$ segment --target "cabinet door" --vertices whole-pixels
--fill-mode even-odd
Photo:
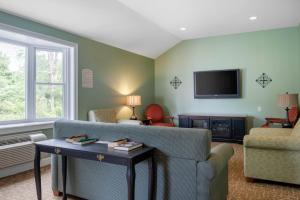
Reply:
[[[190,120],[190,127],[193,128],[198,128],[209,129],[209,118],[205,117],[191,117]]]
[[[232,133],[234,138],[237,139],[243,139],[244,136],[246,131],[246,123],[245,119],[241,118],[233,118],[232,121]]]
[[[189,117],[185,116],[179,116],[179,127],[184,128],[189,128],[190,127],[189,124]]]
[[[212,132],[212,137],[215,138],[231,138],[231,120],[230,118],[214,117],[212,118],[210,118],[210,128]]]

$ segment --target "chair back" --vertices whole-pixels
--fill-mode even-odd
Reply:
[[[146,109],[145,114],[147,119],[151,119],[151,121],[155,123],[155,122],[159,122],[163,121],[164,115],[164,114],[163,110],[161,106],[157,104],[150,104]]]
[[[289,110],[288,115],[289,122],[292,124],[293,127],[296,123],[298,118],[298,107],[293,107]]]
[[[117,113],[115,109],[111,108],[108,108],[104,109],[90,110],[88,114],[89,121],[96,122],[114,123],[118,122],[117,121],[116,116]]]

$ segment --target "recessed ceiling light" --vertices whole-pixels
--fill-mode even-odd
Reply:
[[[252,16],[248,18],[250,19],[249,20],[253,21],[257,20],[257,16]]]
[[[180,30],[182,31],[186,31],[188,29],[185,27],[181,27]]]

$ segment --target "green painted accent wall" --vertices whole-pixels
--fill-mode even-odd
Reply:
[[[300,23],[298,27],[299,41],[299,50],[300,48]],[[299,58],[300,60],[300,51],[299,53]],[[299,62],[300,62],[300,61],[299,61]]]
[[[119,109],[118,118],[129,118],[131,112],[130,108],[123,106],[125,102],[124,95],[133,94],[138,94],[142,96],[142,106],[137,107],[137,112],[141,117],[145,106],[146,106],[154,101],[154,60],[146,57],[142,56],[104,44],[82,37],[60,30],[38,23],[25,19],[2,12],[0,12],[0,23],[6,24],[35,32],[40,33],[76,43],[78,44],[78,118],[81,120],[86,120],[88,111],[92,109],[117,107]],[[94,74],[94,88],[92,89],[81,88],[81,68],[89,68],[93,70]]]
[[[285,117],[285,111],[277,106],[277,95],[286,92],[300,93],[300,27],[292,27],[288,28],[245,33],[189,40],[183,41],[165,53],[155,60],[155,98],[157,103],[163,104],[172,115],[184,113],[227,114],[248,115],[252,117],[254,126],[258,126],[262,124],[265,116],[281,117]],[[238,99],[194,99],[193,94],[193,71],[221,69],[232,69],[239,68],[242,72],[242,98]],[[265,89],[260,86],[254,81],[263,73],[267,73],[273,80]],[[176,90],[172,88],[169,82],[177,75],[183,82],[181,86]],[[258,105],[262,108],[261,112],[257,110]]]

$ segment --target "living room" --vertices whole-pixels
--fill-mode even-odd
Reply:
[[[106,0],[74,1],[0,0],[0,199],[89,199],[95,200],[148,199],[243,199],[300,199],[300,161],[299,146],[300,125],[298,121],[298,95],[300,91],[300,2],[296,0],[241,1],[233,0],[224,2],[203,0],[197,1],[144,1]],[[101,142],[121,140],[125,138],[145,145],[130,156],[109,151],[99,152],[94,156],[95,151],[88,148]],[[98,140],[95,144],[78,145],[52,146],[45,142],[83,134]],[[81,150],[80,154],[70,154]],[[132,165],[137,159],[140,163]],[[83,152],[90,152],[85,157]]]

